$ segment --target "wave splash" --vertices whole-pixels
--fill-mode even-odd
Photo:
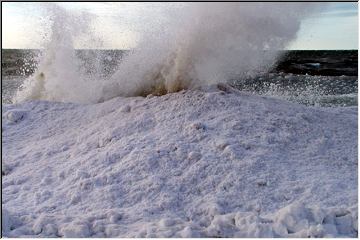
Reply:
[[[124,57],[113,74],[105,77],[98,63],[98,55],[91,56],[88,60],[94,68],[89,74],[75,53],[74,41],[84,35],[97,43],[101,42],[91,27],[98,17],[86,13],[76,14],[54,4],[44,5],[49,15],[51,33],[45,47],[45,51],[39,62],[39,66],[34,75],[27,79],[15,97],[15,103],[31,99],[39,99],[55,101],[90,103],[101,102],[119,96],[145,96],[149,94],[160,95],[185,89],[195,88],[200,86],[224,82],[230,79],[245,76],[255,76],[268,70],[276,61],[279,56],[279,52],[295,39],[302,19],[318,4],[300,3],[213,3],[153,4],[150,9],[147,5],[129,4],[128,8],[135,8],[140,20],[133,24],[138,40],[136,48]]]

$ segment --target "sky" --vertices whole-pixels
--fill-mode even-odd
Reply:
[[[137,38],[136,29],[136,22],[141,18],[143,3],[122,3],[80,2],[73,3],[60,3],[65,8],[72,11],[84,11],[90,14],[86,17],[97,19],[92,22],[91,27],[96,36],[96,40],[80,34],[75,43],[76,48],[91,48],[98,40],[100,48],[119,49],[130,49],[136,47]],[[289,44],[288,49],[358,49],[358,3],[348,2],[335,2],[329,4],[320,12],[303,20],[297,38]],[[2,2],[2,48],[41,48],[50,29],[46,23],[48,20],[46,12],[36,3],[16,2]],[[150,11],[159,11],[155,7]]]

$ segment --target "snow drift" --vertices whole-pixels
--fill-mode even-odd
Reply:
[[[119,97],[106,102],[92,105],[38,101],[32,101],[17,105],[3,105],[2,126],[3,147],[2,171],[3,215],[2,230],[3,236],[46,237],[297,237],[357,237],[357,108],[328,108],[308,107],[266,97],[254,96],[234,90],[224,85],[199,90],[183,91],[158,97],[150,95],[146,98],[138,97],[125,98]]]

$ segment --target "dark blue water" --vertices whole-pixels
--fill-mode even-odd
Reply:
[[[357,105],[357,83],[358,79],[357,74],[358,68],[357,55],[357,51],[288,51],[283,53],[279,61],[275,63],[270,72],[262,73],[255,77],[240,76],[234,79],[229,79],[228,82],[235,87],[241,90],[252,92],[258,94],[271,96],[303,104],[329,107],[346,106],[352,106]],[[37,59],[41,55],[41,51],[37,50],[16,50],[2,49],[2,103],[12,103],[12,99],[17,90],[21,87],[23,81],[34,73],[37,67]],[[103,74],[110,75],[116,70],[116,66],[120,64],[122,57],[128,52],[120,50],[78,50],[77,55],[82,61],[85,69],[92,70],[92,61],[88,59],[94,57],[98,58]]]

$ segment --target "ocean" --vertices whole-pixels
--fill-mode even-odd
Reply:
[[[356,106],[358,103],[357,99],[358,85],[358,63],[357,58],[358,52],[355,50],[333,51],[295,51],[287,51],[283,53],[281,58],[267,71],[250,77],[245,75],[235,77],[226,81],[238,89],[262,95],[271,96],[307,105],[331,107],[342,106]],[[37,62],[41,55],[41,51],[37,50],[2,49],[2,104],[13,104],[13,98],[17,91],[22,85],[25,79],[32,76],[35,72],[38,66]],[[129,51],[117,50],[77,50],[76,55],[82,64],[81,67],[89,73],[95,69],[101,69],[102,75],[109,76],[115,72],[123,57]],[[94,61],[89,61],[90,58],[97,58],[96,65],[94,68]]]

